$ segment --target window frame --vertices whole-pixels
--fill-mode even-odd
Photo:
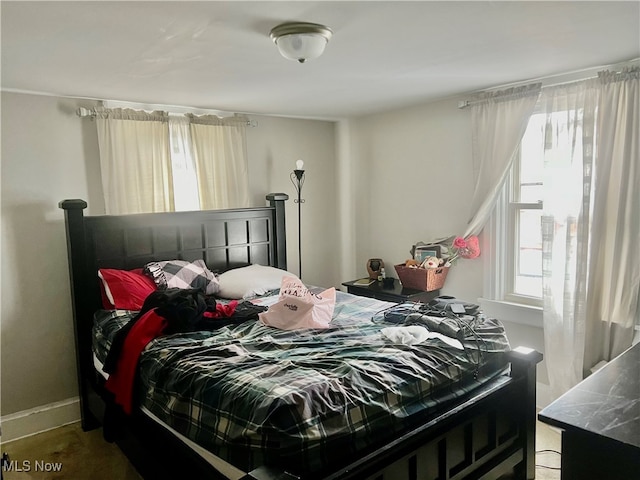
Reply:
[[[542,203],[536,204],[513,201],[515,183],[518,179],[520,160],[520,150],[518,149],[511,168],[498,195],[494,209],[483,231],[482,240],[482,248],[484,260],[484,273],[483,296],[479,301],[484,311],[489,315],[516,323],[539,328],[543,328],[543,298],[514,294],[516,233],[515,212],[516,207],[523,205],[537,209],[542,209]]]
[[[520,176],[521,152],[519,147],[506,182],[505,192],[507,213],[504,226],[506,241],[505,247],[504,280],[503,294],[504,300],[513,303],[542,307],[542,296],[537,297],[516,292],[516,279],[518,271],[517,258],[518,260],[519,228],[520,212],[528,210],[543,210],[543,201],[533,202],[522,202],[518,196]]]

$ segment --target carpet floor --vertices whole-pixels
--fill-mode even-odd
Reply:
[[[10,469],[5,469],[3,480],[140,480],[142,479],[127,460],[116,445],[107,443],[103,439],[101,429],[83,433],[79,423],[69,425],[28,437],[3,444],[2,453],[6,452],[14,463]],[[560,480],[560,432],[538,421],[536,440],[536,480]],[[510,480],[506,475],[498,480]]]
[[[9,460],[14,462],[10,470],[5,468],[2,480],[142,480],[140,476],[115,444],[104,441],[101,429],[84,432],[78,422],[69,425],[3,444],[1,452],[9,454]]]
[[[559,430],[537,421],[536,430],[536,465],[535,476],[536,480],[561,480],[560,472],[561,450],[561,434]],[[511,480],[512,476],[505,475],[498,480]]]

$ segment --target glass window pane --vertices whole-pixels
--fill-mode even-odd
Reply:
[[[540,182],[540,184],[535,184],[529,185],[525,184],[521,184],[520,189],[520,201],[527,203],[536,203],[541,201],[543,193],[543,186]]]
[[[174,203],[176,211],[200,210],[199,189],[193,157],[193,153],[191,149],[189,123],[184,119],[179,119],[171,118],[169,122],[172,169],[173,184],[174,190]]]
[[[516,200],[524,202],[536,202],[542,200],[542,185],[544,173],[544,135],[545,115],[538,114],[531,117],[524,135],[521,142],[520,155],[520,178],[517,184],[519,188],[515,195]]]
[[[517,248],[516,269],[514,287],[514,293],[524,295],[541,297],[542,291],[542,259],[541,210],[531,210],[521,209],[518,216]]]
[[[578,216],[583,206],[582,202],[584,185],[584,176],[582,160],[583,156],[582,142],[577,140],[582,138],[582,128],[580,123],[574,127],[576,117],[581,118],[582,112],[557,111],[550,116],[544,162],[545,170],[544,182],[545,186],[545,211],[559,218],[565,218],[571,216]]]

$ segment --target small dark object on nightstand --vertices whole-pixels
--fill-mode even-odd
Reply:
[[[378,280],[379,275],[384,267],[384,263],[382,259],[376,258],[372,258],[367,261],[367,271],[370,279],[374,280]]]
[[[383,288],[394,288],[394,284],[395,278],[391,277],[386,277],[382,279],[383,284]]]

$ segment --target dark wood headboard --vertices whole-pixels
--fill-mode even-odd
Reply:
[[[91,346],[91,331],[94,312],[102,306],[97,270],[101,268],[130,269],[143,267],[147,262],[178,259],[191,261],[203,258],[211,271],[220,272],[250,264],[268,265],[283,269],[287,267],[286,257],[285,202],[289,197],[284,192],[266,195],[270,206],[263,207],[220,210],[120,215],[83,216],[87,203],[82,200],[62,200],[58,206],[65,210],[65,219],[78,369],[83,425],[85,427],[85,407],[82,403],[86,401],[89,387],[87,381],[94,373]]]

